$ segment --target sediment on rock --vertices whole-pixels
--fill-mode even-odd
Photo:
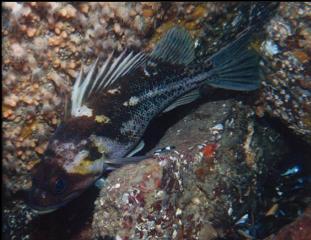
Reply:
[[[3,55],[3,66],[2,70],[3,80],[3,137],[4,141],[3,156],[4,178],[5,186],[9,192],[14,193],[30,186],[29,170],[38,162],[46,147],[48,140],[57,126],[62,122],[66,102],[70,97],[71,87],[82,66],[86,69],[98,56],[103,60],[114,50],[119,53],[126,48],[151,51],[156,43],[168,29],[178,24],[188,29],[193,37],[199,36],[202,31],[202,24],[215,15],[219,15],[228,10],[229,5],[209,3],[87,3],[21,2],[3,3],[2,29],[3,39],[2,49]]]
[[[155,239],[160,238],[177,239],[181,238],[192,239],[212,239],[216,236],[223,236],[230,227],[243,213],[254,199],[257,186],[264,178],[268,171],[267,164],[271,167],[282,157],[286,148],[276,132],[257,123],[253,112],[250,108],[235,100],[227,100],[204,104],[169,129],[156,148],[162,148],[168,145],[174,145],[174,149],[167,153],[161,154],[154,159],[147,160],[137,165],[129,165],[112,173],[107,180],[107,184],[101,191],[100,195],[95,204],[93,223],[94,232],[96,236],[119,236],[123,239],[131,239],[151,237]]]
[[[117,236],[137,239],[146,237],[175,239],[186,238],[210,239],[227,235],[233,225],[256,201],[256,188],[264,181],[267,174],[290,147],[283,143],[277,132],[255,120],[254,112],[260,117],[272,116],[282,121],[286,130],[290,129],[307,143],[311,144],[310,43],[310,28],[308,24],[311,8],[310,3],[281,3],[272,21],[267,17],[266,34],[259,31],[264,43],[253,42],[252,47],[262,56],[267,76],[262,85],[255,111],[244,103],[233,100],[206,103],[197,109],[170,128],[155,149],[175,145],[174,149],[136,165],[130,165],[118,170],[110,175],[96,202],[92,226],[89,222],[93,215],[81,217],[90,213],[96,195],[86,196],[83,203],[78,202],[47,217],[35,216],[23,202],[12,200],[19,190],[28,188],[30,184],[30,170],[42,156],[50,136],[62,119],[64,106],[74,80],[81,66],[87,66],[99,56],[104,58],[114,49],[118,52],[128,47],[149,52],[167,30],[178,24],[186,28],[195,39],[196,56],[211,55],[232,41],[249,23],[250,4],[246,3],[70,3],[4,3],[2,20],[3,46],[3,144],[4,190],[6,199],[4,228],[7,239],[17,238],[26,239],[35,236],[39,239],[45,238],[90,239],[90,235],[99,236]],[[81,205],[88,213],[77,211]],[[44,224],[38,225],[44,219]]]
[[[266,27],[266,33],[267,37],[261,46],[259,51],[265,60],[264,62],[266,74],[261,94],[261,104],[258,105],[257,110],[258,116],[262,116],[264,112],[271,116],[280,119],[286,127],[310,144],[311,144],[311,62],[311,29],[308,23],[310,17],[311,7],[310,3],[304,3],[281,3],[275,16]]]

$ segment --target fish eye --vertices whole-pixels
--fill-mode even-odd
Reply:
[[[58,178],[55,180],[54,187],[55,193],[59,194],[63,192],[65,188],[65,183],[64,179],[60,178]]]

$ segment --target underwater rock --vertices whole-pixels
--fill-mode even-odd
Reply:
[[[92,231],[91,227],[93,204],[91,203],[95,201],[98,192],[96,188],[86,190],[85,195],[65,207],[60,209],[57,211],[47,214],[39,214],[28,206],[24,201],[19,199],[10,201],[4,201],[3,208],[2,235],[4,239],[28,240],[35,240],[48,239],[53,240],[57,239],[80,240],[92,239]],[[24,199],[22,192],[20,198]],[[85,206],[82,209],[81,206]]]
[[[65,105],[74,80],[82,65],[87,66],[98,57],[107,57],[113,50],[120,51],[129,48],[151,50],[157,40],[172,26],[180,24],[190,30],[192,35],[196,36],[199,32],[203,23],[226,10],[232,4],[198,3],[184,3],[180,2],[172,3],[122,3],[104,2],[100,3],[48,2],[44,3],[28,2],[5,2],[3,6],[2,30],[3,38],[3,64],[2,68],[3,80],[3,104],[2,108],[3,116],[3,160],[5,188],[12,193],[28,188],[30,183],[29,173],[44,151],[50,136],[63,117]]]
[[[262,94],[262,103],[257,108],[258,116],[263,115],[264,111],[270,115],[279,119],[289,128],[307,142],[311,145],[311,71],[311,36],[310,19],[311,5],[307,2],[294,3],[286,2],[280,3],[277,13],[266,27],[266,31],[267,37],[261,46],[260,51],[265,60],[267,76],[263,83]]]
[[[24,204],[11,201],[12,193],[29,187],[29,171],[43,153],[49,137],[61,119],[67,94],[81,65],[88,65],[98,56],[104,57],[114,49],[118,51],[128,47],[150,50],[165,31],[177,24],[184,26],[195,37],[204,37],[208,48],[204,54],[212,54],[228,43],[247,26],[249,4],[235,3],[90,3],[32,3],[4,3],[2,23],[3,43],[3,141],[3,170],[4,190],[7,195],[5,200],[9,203],[4,212],[7,239],[26,239],[37,231],[42,218],[36,218]],[[209,239],[226,234],[256,196],[253,191],[271,167],[285,152],[277,135],[270,127],[266,128],[254,121],[253,113],[249,108],[235,101],[225,101],[205,104],[170,129],[156,148],[174,145],[176,149],[135,165],[129,165],[111,174],[97,201],[93,222],[93,231],[95,236],[133,236],[137,238],[148,235],[160,238],[166,236],[175,238],[196,236],[201,239]],[[292,129],[310,142],[310,43],[310,29],[307,24],[311,12],[309,3],[281,3],[277,15],[266,28],[268,38],[259,49],[271,64],[271,69],[262,89],[262,100],[258,105],[256,113],[260,115],[264,112],[282,119]],[[57,212],[41,224],[37,239],[60,239],[90,239],[90,224],[77,224],[76,218],[87,221],[73,208]],[[93,202],[88,195],[86,203],[76,205],[88,206]],[[33,217],[37,221],[29,228],[28,223]],[[70,231],[77,234],[70,238],[66,234]]]
[[[241,217],[255,197],[254,192],[257,186],[265,177],[270,168],[286,154],[284,143],[275,131],[255,121],[255,115],[249,106],[235,100],[226,100],[206,103],[194,110],[170,128],[155,149],[162,148],[169,145],[176,148],[167,152],[156,154],[155,158],[146,160],[136,165],[128,165],[110,174],[95,204],[93,223],[94,236],[117,236],[121,239],[145,239],[149,236],[153,239],[212,239],[223,236],[230,230],[234,223]]]
[[[298,218],[293,222],[290,224],[283,227],[278,233],[271,236],[265,239],[266,240],[282,240],[286,239],[297,240],[302,240],[311,239],[311,227],[310,229],[311,223],[311,205],[309,205],[305,210],[303,214],[303,215]]]
[[[30,234],[31,230],[30,229],[29,224],[33,218],[36,214],[33,213],[28,206],[25,205],[23,201],[15,201],[15,200],[3,206],[2,213],[2,237],[5,239],[31,239]]]
[[[87,65],[99,56],[104,57],[114,49],[119,51],[127,47],[143,48],[150,37],[147,36],[161,20],[164,10],[162,3],[57,3],[49,2],[43,3],[29,2],[25,3],[15,2],[5,2],[3,6],[2,30],[3,38],[3,64],[2,68],[4,101],[3,108],[3,161],[5,186],[10,192],[14,193],[21,189],[27,189],[30,183],[29,172],[32,167],[38,160],[44,151],[50,135],[59,123],[63,115],[63,111],[66,100],[65,96],[69,94],[73,80],[79,71],[82,64]]]
[[[2,28],[3,38],[3,109],[3,160],[5,188],[12,193],[28,188],[30,184],[29,170],[37,163],[45,149],[49,138],[63,117],[64,113],[64,107],[74,80],[82,65],[88,65],[99,56],[105,58],[113,49],[120,51],[126,48],[133,48],[151,50],[160,37],[170,28],[178,24],[189,30],[192,36],[206,38],[208,49],[205,54],[212,54],[231,41],[246,26],[249,19],[247,14],[250,4],[232,3],[189,3],[185,2],[167,3],[71,3],[32,3],[4,3]]]

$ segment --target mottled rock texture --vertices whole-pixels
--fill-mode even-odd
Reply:
[[[267,75],[262,88],[262,99],[263,105],[259,106],[257,110],[258,115],[262,115],[264,111],[270,115],[280,119],[289,128],[310,144],[311,142],[311,41],[311,29],[310,27],[311,7],[310,3],[296,3],[281,3],[276,15],[266,27],[267,38],[263,43],[261,47],[260,52],[265,59]]]
[[[268,170],[266,163],[271,167],[283,157],[285,147],[276,132],[257,123],[251,108],[235,100],[227,100],[207,103],[201,106],[172,126],[161,140],[157,147],[163,147],[169,145],[174,145],[176,149],[165,154],[161,154],[154,159],[147,160],[137,165],[129,165],[112,173],[107,180],[107,185],[102,189],[99,197],[96,201],[93,222],[93,226],[96,236],[118,236],[124,239],[177,239],[212,239],[218,236],[223,236],[230,227],[241,215],[251,201],[258,182],[264,178]]]
[[[268,16],[265,31],[258,31],[264,42],[254,42],[253,46],[264,58],[263,63],[267,75],[262,85],[255,111],[249,105],[234,100],[220,101],[202,105],[169,129],[156,148],[174,144],[175,149],[139,164],[126,166],[110,175],[95,204],[94,218],[92,211],[94,199],[98,196],[94,192],[58,211],[47,216],[36,216],[20,201],[12,201],[15,192],[29,187],[29,171],[42,155],[49,138],[62,119],[64,106],[74,80],[81,66],[89,65],[99,56],[105,58],[113,49],[120,51],[127,47],[150,51],[166,30],[178,24],[186,28],[196,40],[196,53],[198,57],[205,54],[211,55],[233,40],[251,21],[249,3],[99,3],[10,3],[2,3],[2,27],[3,41],[2,45],[3,103],[3,176],[6,205],[4,209],[4,235],[6,239],[89,239],[93,236],[117,236],[136,239],[149,236],[153,239],[172,239],[210,239],[230,233],[232,224],[244,214],[246,209],[257,198],[253,191],[265,178],[267,172],[289,147],[281,147],[283,144],[277,133],[254,120],[254,112],[260,117],[268,115],[281,119],[285,126],[307,142],[311,144],[310,85],[310,3],[281,3],[274,18],[270,21]],[[279,233],[279,239],[286,235],[284,231]]]
[[[50,136],[62,119],[64,114],[65,105],[68,101],[72,85],[81,67],[89,65],[98,57],[106,58],[114,49],[117,53],[127,48],[135,48],[141,50],[151,50],[160,37],[170,28],[179,24],[190,30],[193,36],[197,36],[201,31],[202,24],[216,14],[221,14],[222,6],[227,6],[226,4],[200,3],[104,3],[29,2],[25,3],[7,2],[2,4],[2,32],[3,38],[2,47],[3,103],[2,107],[3,117],[3,160],[4,174],[3,179],[8,193],[13,193],[21,189],[28,188],[30,183],[28,175],[32,166],[36,164],[44,151]]]
[[[304,240],[311,239],[311,227],[310,229],[311,223],[311,208],[309,205],[308,207],[303,214],[303,215],[298,218],[292,223],[282,228],[278,233],[266,238],[266,240],[282,240],[286,239],[297,240]]]

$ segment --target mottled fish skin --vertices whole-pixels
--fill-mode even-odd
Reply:
[[[125,157],[139,141],[152,118],[160,113],[176,98],[186,92],[196,88],[199,83],[199,78],[203,78],[205,74],[199,75],[182,66],[172,66],[166,63],[156,63],[154,60],[152,67],[142,66],[130,75],[125,77],[118,82],[117,86],[113,86],[109,89],[90,101],[87,107],[92,109],[92,116],[87,116],[71,117],[60,125],[49,142],[48,147],[42,160],[34,174],[37,178],[33,184],[39,185],[38,189],[47,189],[44,191],[46,196],[43,204],[41,197],[34,197],[41,200],[35,203],[33,198],[32,204],[35,209],[42,210],[36,206],[49,206],[63,203],[62,194],[55,194],[56,176],[61,176],[61,180],[66,175],[67,189],[74,190],[69,184],[69,180],[73,178],[72,182],[78,182],[78,176],[82,177],[82,183],[78,185],[84,189],[95,181],[102,173],[101,171],[93,172],[87,171],[75,165],[75,157],[85,149],[89,152],[88,161],[94,161],[104,156],[105,159],[111,159]],[[47,186],[40,186],[46,179],[50,179]],[[75,167],[75,171],[68,172],[71,165]],[[98,139],[99,145],[94,144],[93,139]],[[61,196],[57,202],[56,196]],[[51,204],[50,201],[59,203]],[[104,148],[101,152],[98,148]],[[49,162],[49,168],[45,167]],[[191,77],[191,75],[196,75],[196,77]],[[38,196],[42,192],[37,192]],[[49,191],[54,193],[49,195]],[[162,79],[161,76],[167,76]],[[100,165],[102,169],[104,165]]]
[[[29,205],[38,211],[44,213],[57,209],[79,195],[107,171],[129,163],[135,163],[142,158],[127,158],[139,143],[150,121],[156,116],[177,106],[188,103],[199,97],[197,89],[204,84],[222,88],[244,91],[249,91],[257,89],[260,83],[258,63],[258,56],[248,48],[252,31],[247,29],[239,38],[217,53],[208,58],[195,61],[193,42],[189,34],[183,28],[177,27],[170,30],[160,41],[151,54],[139,53],[125,51],[117,57],[110,55],[101,65],[97,61],[91,66],[85,75],[82,69],[73,87],[71,99],[71,109],[66,109],[72,113],[58,127],[51,139],[41,161],[33,169],[33,186],[29,196]]]
[[[34,171],[33,189],[31,193],[31,204],[35,209],[45,211],[52,208],[56,209],[80,193],[100,177],[105,170],[106,160],[116,159],[124,157],[138,144],[151,120],[160,113],[179,97],[196,88],[215,77],[210,70],[214,67],[210,61],[205,65],[195,66],[190,64],[186,65],[172,63],[163,61],[151,56],[147,56],[143,63],[137,68],[120,78],[113,84],[84,101],[84,96],[79,96],[91,87],[83,85],[83,80],[78,88],[75,98],[81,103],[76,105],[72,111],[73,114],[60,125],[51,139],[42,160]],[[100,71],[95,69],[89,71],[85,78],[91,78],[91,72]]]
[[[112,139],[116,139],[122,144],[127,145],[128,143],[135,144],[139,141],[149,123],[154,117],[160,113],[178,97],[198,87],[201,82],[206,79],[208,73],[197,70],[197,73],[191,70],[186,67],[177,65],[173,66],[166,63],[160,63],[153,60],[154,66],[143,66],[130,75],[125,77],[119,81],[115,91],[106,91],[99,98],[95,99],[89,103],[89,108],[93,109],[96,116],[106,116],[110,121],[101,128],[95,135],[108,137]],[[133,146],[129,146],[127,149],[128,152]],[[118,158],[123,156],[114,156]]]

